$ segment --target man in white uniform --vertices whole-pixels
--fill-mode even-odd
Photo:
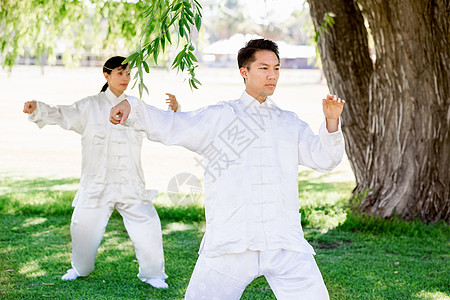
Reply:
[[[199,256],[186,293],[186,299],[239,299],[245,288],[256,277],[264,274],[277,299],[329,299],[328,293],[314,258],[314,250],[304,238],[300,222],[298,191],[298,165],[301,164],[322,172],[330,171],[341,161],[344,151],[344,142],[338,121],[345,101],[330,95],[322,100],[325,120],[319,131],[319,135],[314,135],[310,128],[292,112],[282,110],[272,103],[269,97],[273,94],[279,77],[280,62],[277,45],[268,39],[251,40],[238,54],[238,65],[246,87],[240,99],[206,107],[192,112],[180,113],[166,112],[144,104],[138,99],[130,97],[111,109],[110,119],[113,124],[125,124],[137,130],[145,131],[149,139],[169,145],[181,145],[202,155],[205,161],[205,193],[206,231],[200,247]]]

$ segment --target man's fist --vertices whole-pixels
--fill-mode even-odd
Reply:
[[[123,100],[117,105],[111,108],[110,117],[110,122],[115,125],[119,124],[123,125],[124,123],[127,119],[131,111],[131,107],[128,101],[127,100]]]

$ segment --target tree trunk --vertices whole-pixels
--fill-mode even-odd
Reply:
[[[364,195],[359,206],[363,212],[387,218],[397,214],[406,219],[417,218],[430,221],[443,220],[450,221],[450,142],[449,138],[450,120],[450,80],[448,72],[450,65],[449,21],[450,17],[448,0],[361,0],[357,3],[352,0],[308,0],[314,25],[317,31],[323,23],[324,14],[332,11],[335,15],[335,24],[319,36],[319,49],[330,91],[347,100],[342,119],[342,127],[346,142],[346,149],[357,183],[353,196]],[[364,19],[366,20],[373,37],[375,59],[373,63],[368,45],[368,35]]]

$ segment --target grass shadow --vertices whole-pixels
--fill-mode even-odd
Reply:
[[[48,179],[44,178],[26,179],[20,179],[4,177],[0,179],[0,213],[13,214],[32,214],[36,215],[63,214],[70,214],[72,211],[72,201],[75,195],[79,182],[79,178]]]
[[[204,208],[200,206],[156,206],[161,219],[169,290],[155,290],[135,277],[138,271],[133,246],[126,232],[121,216],[116,212],[112,215],[97,256],[96,269],[89,277],[70,282],[61,281],[60,277],[70,267],[71,247],[69,227],[72,210],[71,203],[75,191],[66,188],[77,183],[77,178],[58,180],[1,180],[10,190],[3,189],[0,195],[0,290],[2,299],[66,298],[87,299],[121,299],[140,298],[163,299],[182,299],[197,258],[197,252],[205,228]],[[327,176],[301,172],[299,185],[302,220],[306,239],[311,243],[317,252],[316,259],[330,293],[331,299],[449,299],[450,273],[448,263],[448,224],[425,224],[419,221],[409,222],[394,219],[388,220],[351,214],[346,209],[346,202],[351,192],[353,182],[338,182]],[[260,277],[253,281],[246,289],[241,299],[276,299],[264,278]],[[21,181],[26,188],[21,189]]]
[[[450,269],[448,265],[448,224],[427,224],[420,222],[407,222],[399,220],[395,221],[349,214],[345,222],[336,228],[323,233],[319,231],[307,230],[305,236],[317,252],[316,259],[330,292],[330,299],[449,299],[450,291]]]
[[[63,178],[51,179],[43,177],[33,178],[27,179],[11,177],[0,177],[0,194],[10,193],[19,191],[20,192],[24,192],[32,194],[44,190],[62,190],[69,186],[72,189],[78,185],[80,181],[79,178]]]

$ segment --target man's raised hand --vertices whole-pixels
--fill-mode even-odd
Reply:
[[[324,116],[328,119],[338,119],[342,113],[345,102],[343,99],[339,98],[335,95],[332,95],[328,94],[327,97],[322,100]]]

